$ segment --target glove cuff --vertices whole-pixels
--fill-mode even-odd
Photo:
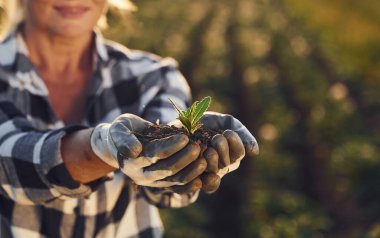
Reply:
[[[102,123],[95,127],[92,132],[90,139],[91,145],[91,147],[94,153],[103,161],[109,165],[115,168],[119,168],[118,162],[117,162],[115,158],[117,158],[117,150],[112,141],[110,140],[109,135],[109,129],[111,125],[107,123]]]

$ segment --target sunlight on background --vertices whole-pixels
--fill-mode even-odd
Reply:
[[[335,100],[341,100],[347,97],[348,92],[347,88],[344,84],[340,83],[336,83],[330,87],[329,92],[330,96]]]
[[[271,124],[263,124],[259,129],[259,136],[265,140],[270,141],[271,141],[277,138],[278,134],[277,130],[275,126]]]
[[[380,95],[380,1],[340,1],[323,0],[313,1],[291,0],[225,0],[213,1],[191,0],[161,0],[156,1],[140,0],[135,2],[138,11],[121,18],[112,12],[108,13],[109,28],[104,35],[134,49],[139,49],[174,58],[179,61],[179,67],[190,84],[195,100],[210,94],[213,98],[211,110],[232,114],[241,120],[255,135],[260,145],[260,155],[255,158],[244,158],[238,171],[223,178],[221,188],[213,195],[201,194],[199,202],[185,209],[173,210],[162,210],[167,236],[171,238],[216,237],[283,237],[287,238],[358,237],[380,237],[380,174]],[[118,5],[123,2],[114,0]]]
[[[137,10],[136,6],[131,2],[130,1],[120,0],[108,0],[108,1],[110,4],[115,6],[120,9],[129,10]]]

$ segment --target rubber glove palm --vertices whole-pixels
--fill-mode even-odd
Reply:
[[[213,176],[213,179],[208,182],[205,181],[210,174],[203,175],[202,180],[205,186],[204,190],[208,192],[214,192],[219,186],[221,177],[237,169],[240,165],[241,160],[246,156],[253,156],[259,154],[259,147],[255,138],[242,123],[231,115],[212,112],[206,112],[200,120],[204,127],[210,129],[223,132],[224,133],[215,135],[211,140],[211,147],[207,148],[203,155],[207,162],[207,167],[206,171],[212,174],[216,174],[218,177]]]
[[[114,122],[101,124],[95,127],[91,137],[91,145],[94,152],[98,157],[111,166],[118,168],[138,185],[153,187],[167,187],[186,184],[198,177],[206,169],[206,163],[194,161],[199,157],[200,148],[197,144],[190,142],[188,137],[183,134],[179,134],[160,139],[154,140],[150,142],[142,142],[137,139],[136,134],[153,124],[133,114],[123,114],[117,118]],[[191,169],[183,169],[188,166]]]

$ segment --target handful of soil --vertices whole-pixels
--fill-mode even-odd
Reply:
[[[142,142],[148,142],[157,139],[161,139],[170,136],[178,134],[183,134],[188,135],[189,139],[200,145],[201,149],[201,153],[198,159],[203,158],[203,153],[207,148],[209,146],[214,135],[223,133],[220,131],[216,131],[201,127],[192,134],[191,134],[183,127],[179,128],[174,126],[164,125],[158,125],[154,124],[141,131],[140,133],[136,133],[135,136]],[[220,183],[220,179],[215,172],[212,172],[207,170],[200,176],[202,183],[202,190],[208,193],[212,193],[218,188]]]
[[[158,125],[154,124],[149,126],[139,133],[135,133],[135,136],[141,141],[148,142],[157,139],[161,139],[170,136],[178,134],[184,134],[188,136],[191,140],[201,145],[209,145],[211,140],[214,135],[222,133],[220,132],[208,129],[202,127],[197,130],[194,134],[190,134],[184,127],[179,128],[174,126],[164,125]]]

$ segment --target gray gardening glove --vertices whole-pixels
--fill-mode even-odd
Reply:
[[[228,173],[232,172],[238,168],[242,159],[246,156],[253,156],[259,154],[259,147],[255,138],[239,120],[230,115],[213,112],[206,112],[200,120],[204,127],[209,129],[222,131],[223,133],[214,136],[211,141],[211,147],[207,148],[203,155],[207,162],[207,167],[206,171],[209,172],[202,175],[202,181],[204,185],[203,189],[207,192],[214,192],[219,186],[221,178]]]
[[[166,187],[186,184],[198,177],[206,169],[206,163],[200,163],[195,160],[199,157],[200,149],[199,145],[189,141],[187,135],[179,134],[156,140],[149,142],[140,142],[135,135],[153,123],[151,123],[133,114],[123,114],[117,118],[114,122],[100,124],[94,128],[91,138],[91,145],[95,154],[106,163],[113,167],[118,168],[138,185],[153,187]]]

